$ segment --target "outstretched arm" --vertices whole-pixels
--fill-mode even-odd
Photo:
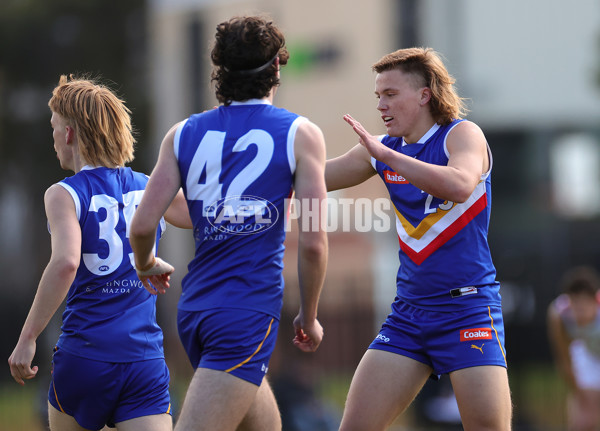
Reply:
[[[388,165],[418,188],[433,196],[455,202],[463,202],[469,198],[479,181],[482,174],[488,170],[489,162],[487,142],[480,128],[472,122],[465,121],[454,127],[447,137],[447,147],[449,154],[449,163],[445,166],[436,165],[424,162],[397,152],[385,146],[374,136],[368,133],[360,123],[349,115],[345,115],[344,119],[350,125],[360,138],[360,142],[370,155]]]
[[[138,275],[147,290],[151,293],[165,293],[169,285],[170,274],[174,271],[173,267],[167,263],[155,257],[153,251],[155,240],[156,231],[161,218],[165,213],[179,191],[181,182],[179,171],[173,148],[174,137],[178,124],[171,128],[163,140],[156,165],[150,177],[141,202],[136,211],[132,221],[130,232],[130,243],[134,252],[135,264]]]
[[[317,311],[320,294],[323,286],[327,263],[327,235],[325,230],[326,214],[321,211],[326,207],[320,204],[326,199],[326,188],[324,180],[325,152],[325,145],[323,136],[320,129],[312,123],[305,122],[298,129],[295,141],[296,168],[294,185],[296,197],[300,203],[298,259],[299,282],[301,303],[299,313],[294,321],[295,333],[294,344],[300,349],[307,352],[316,351],[323,337],[323,329],[317,319]],[[317,217],[316,223],[306,223],[302,220],[308,216]]]
[[[345,154],[326,161],[325,178],[327,191],[331,191],[351,187],[360,184],[373,176],[376,172],[371,164],[371,156],[365,148],[359,144],[357,144]]]
[[[34,299],[30,310],[21,332],[18,342],[8,361],[12,375],[16,382],[24,386],[24,380],[34,378],[38,370],[37,366],[31,366],[36,350],[36,341],[39,335],[46,327],[66,296],[76,274],[80,262],[81,250],[81,230],[76,216],[75,205],[69,193],[62,187],[58,185],[53,185],[47,191],[44,198],[47,217],[50,226],[52,251],[50,260],[43,273]]]

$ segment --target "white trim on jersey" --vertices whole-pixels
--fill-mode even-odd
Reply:
[[[450,132],[459,124],[462,124],[459,122],[457,122],[449,129],[444,138],[443,143],[443,149],[445,154],[448,159],[450,158],[450,154],[447,148],[447,138]]]
[[[426,143],[428,139],[434,135],[441,126],[439,124],[435,123],[416,143],[418,144],[422,144]],[[409,145],[404,140],[402,136],[402,146]]]
[[[260,99],[254,98],[256,99],[250,99],[242,101],[231,101],[230,106],[248,105],[257,104],[262,104],[271,105],[272,103],[267,99]]]
[[[375,171],[377,171],[376,162],[378,161],[373,157],[371,157],[371,164]],[[381,142],[386,135],[377,135],[376,138]]]
[[[493,158],[492,154],[491,149],[488,143],[486,141],[486,145],[489,159],[489,166],[488,171],[483,174],[482,173],[481,180],[486,180],[487,178],[491,173],[493,165]]]
[[[480,179],[483,181],[487,179],[487,178],[491,173],[493,165],[493,159],[492,155],[491,150],[488,143],[486,142],[487,151],[489,159],[489,168],[486,172],[481,175]],[[461,124],[460,122],[451,127],[444,139],[443,146],[443,148],[444,152],[447,158],[451,158],[449,152],[447,148],[447,137],[451,130],[459,124]]]
[[[486,194],[486,185],[483,181],[478,183],[474,191],[468,199],[462,203],[457,203],[441,218],[426,230],[423,234],[416,237],[412,236],[404,227],[396,212],[396,224],[398,236],[402,242],[416,253],[419,253],[437,239],[440,234],[447,229],[473,206],[480,198]]]
[[[287,157],[291,172],[294,175],[296,167],[295,152],[295,138],[297,130],[300,125],[309,120],[305,117],[298,116],[293,122],[290,127],[288,131],[287,140]]]
[[[176,160],[179,160],[179,146],[181,133],[183,128],[187,122],[188,120],[186,119],[181,122],[177,128],[174,138],[173,147],[173,149]]]
[[[81,217],[81,211],[80,200],[78,195],[74,189],[69,185],[61,181],[61,182],[56,183],[59,185],[63,187],[71,196],[74,202],[77,218],[79,221]]]

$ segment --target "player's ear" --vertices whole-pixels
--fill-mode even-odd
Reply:
[[[66,143],[68,144],[72,142],[74,137],[75,132],[72,126],[67,125],[66,127],[65,125],[65,135]]]
[[[431,90],[429,87],[425,87],[421,89],[421,98],[420,102],[421,106],[423,106],[428,103],[431,99],[431,94],[432,96]]]

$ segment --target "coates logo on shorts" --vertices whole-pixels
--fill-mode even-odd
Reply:
[[[460,331],[460,342],[466,341],[479,340],[492,339],[492,328],[473,328],[471,329],[464,329]]]
[[[246,195],[230,196],[221,199],[206,208],[204,212],[208,222],[215,230],[225,234],[244,235],[249,235],[258,233],[270,229],[277,221],[279,217],[279,213],[274,204],[267,200],[256,196]]]

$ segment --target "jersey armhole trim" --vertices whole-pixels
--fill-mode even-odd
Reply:
[[[456,126],[466,120],[461,120],[452,125],[448,131],[447,131],[443,141],[443,149],[445,154],[448,159],[451,157],[447,148],[447,138],[450,133]]]
[[[371,155],[371,164],[374,170],[377,171],[377,165],[376,167],[377,160],[373,157]],[[386,135],[379,135],[375,137],[381,142]]]
[[[489,168],[486,172],[481,175],[480,179],[485,181],[491,173],[493,165],[493,159],[491,149],[487,141],[486,140],[486,145],[489,162]],[[457,122],[449,129],[444,138],[443,145],[444,152],[448,160],[450,156],[447,147],[447,138],[451,130],[459,124],[467,120],[462,120]]]
[[[292,176],[295,172],[296,167],[295,152],[295,138],[298,127],[303,123],[309,120],[305,117],[298,116],[292,123],[288,132],[287,139],[287,156],[290,169]]]
[[[180,141],[182,130],[186,123],[187,123],[187,119],[183,121],[182,121],[180,125],[177,128],[175,133],[173,145],[173,149],[176,160],[180,161],[179,160],[179,153]]]
[[[79,197],[76,191],[69,185],[61,181],[56,184],[59,185],[63,187],[71,196],[74,202],[77,218],[79,222],[81,219],[81,206]]]
[[[167,225],[165,220],[164,217],[161,217],[159,225],[160,227],[160,231],[159,238],[162,238],[167,228]]]
[[[486,173],[482,174],[481,180],[482,179],[483,180],[487,179],[487,178],[491,173],[493,165],[493,158],[492,154],[491,149],[488,143],[486,141],[487,155],[488,153],[489,163],[489,167]]]

